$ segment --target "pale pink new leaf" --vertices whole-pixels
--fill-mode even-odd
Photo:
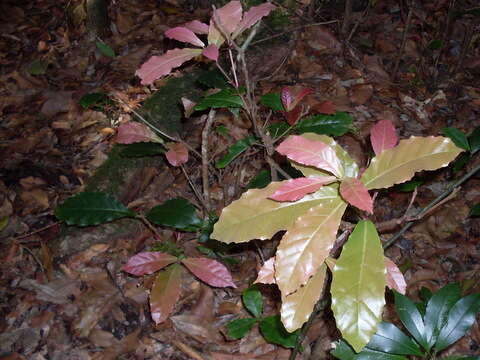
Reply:
[[[163,143],[163,140],[156,135],[150,128],[143,124],[135,121],[131,121],[120,125],[117,131],[117,135],[115,141],[121,144],[130,144],[140,142],[152,142]]]
[[[269,260],[265,261],[265,262],[259,271],[258,274],[257,278],[254,283],[270,284],[274,284],[276,283],[275,278],[275,268],[274,270],[275,257],[271,257]]]
[[[166,158],[170,165],[175,166],[179,166],[187,162],[188,160],[188,150],[186,146],[182,143],[177,143],[173,142],[171,143],[167,143],[166,146],[169,150],[165,153]]]
[[[210,44],[204,49],[203,50],[202,54],[206,57],[214,61],[217,61],[219,56],[219,51],[218,47],[214,44]]]
[[[260,19],[268,15],[271,11],[275,9],[275,6],[272,4],[267,2],[257,6],[251,7],[244,15],[242,20],[233,34],[232,36],[233,40],[245,30],[257,23]]]
[[[372,146],[374,151],[377,156],[381,154],[385,150],[390,149],[396,146],[398,139],[394,125],[390,120],[381,120],[374,125],[371,129],[370,134],[370,138]]]
[[[205,44],[197,37],[193,31],[185,27],[175,27],[168,30],[164,33],[166,37],[182,42],[189,43],[193,45],[201,47],[205,47]]]
[[[283,87],[281,93],[281,99],[285,109],[288,112],[294,109],[303,98],[307,95],[313,92],[313,90],[309,88],[287,87]]]
[[[217,261],[212,259],[202,258],[187,258],[182,260],[182,263],[196,276],[201,280],[212,286],[217,287],[232,287],[236,288],[231,275],[229,271],[224,265]]]
[[[166,53],[160,56],[153,56],[136,71],[136,75],[140,77],[143,85],[151,84],[156,80],[163,76],[168,75],[172,69],[180,66],[185,62],[201,54],[203,49],[197,49],[185,48],[183,49],[175,49],[167,51]]]
[[[346,178],[341,181],[340,187],[340,193],[344,200],[350,204],[360,209],[368,212],[373,214],[373,200],[368,192],[368,190],[364,184],[358,179],[352,178]]]
[[[407,285],[404,277],[401,271],[393,261],[387,257],[385,257],[385,267],[387,272],[386,275],[386,282],[388,287],[395,290],[404,295],[405,295]]]
[[[183,26],[197,34],[208,34],[209,28],[209,26],[208,25],[197,20],[194,20],[184,24]]]
[[[236,29],[242,18],[242,14],[243,10],[239,1],[231,1],[221,8],[215,10],[210,21],[209,31],[208,36],[208,43],[216,45],[218,48],[225,40],[224,35],[230,36],[232,32]],[[226,34],[222,33],[221,28]]]
[[[296,201],[302,198],[306,195],[314,192],[320,189],[324,185],[331,183],[338,179],[332,176],[333,177],[305,177],[301,178],[291,179],[283,183],[270,198],[277,201]]]
[[[281,93],[281,100],[284,107],[287,112],[292,110],[294,108],[290,105],[293,103],[293,96],[290,90],[290,89],[291,88],[286,86],[282,88]]]
[[[131,257],[123,267],[123,271],[138,276],[150,274],[159,270],[177,261],[177,258],[171,255],[165,253],[159,252],[141,252]]]
[[[308,139],[301,136],[290,136],[278,146],[276,150],[281,154],[286,156],[290,159],[303,165],[312,166],[322,169],[331,173],[338,177],[343,176],[342,171],[342,165],[333,148],[322,142]]]

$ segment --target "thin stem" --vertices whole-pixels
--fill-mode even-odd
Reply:
[[[187,173],[183,164],[182,163],[181,168],[183,173],[193,191],[205,210],[208,212],[207,206],[204,199],[191,180]]]
[[[139,219],[145,224],[154,235],[156,239],[156,240],[161,241],[162,239],[161,235],[160,234],[157,230],[152,224],[143,214],[140,214],[136,216]]]
[[[208,155],[209,137],[209,133],[212,125],[215,119],[216,111],[211,109],[208,115],[206,123],[204,128],[202,132],[202,174],[203,192],[203,196],[205,203],[207,214],[210,210],[210,194],[209,187],[208,164]]]
[[[404,50],[406,45],[407,37],[409,30],[413,13],[413,0],[409,5],[409,10],[404,31],[400,50],[395,64],[392,80],[395,80],[397,76],[398,71],[401,58],[404,52]]]
[[[231,64],[233,76],[234,76],[234,80],[235,88],[237,88],[238,90],[239,85],[238,81],[236,68],[231,49],[229,47],[228,51]]]

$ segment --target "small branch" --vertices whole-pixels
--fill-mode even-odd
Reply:
[[[20,240],[22,239],[33,235],[44,231],[52,227],[61,223],[61,221],[56,221],[58,222],[55,222],[46,226],[33,231],[20,235],[12,239],[13,240]]]
[[[207,213],[210,211],[210,194],[209,187],[208,164],[208,157],[209,137],[209,133],[212,125],[215,119],[216,111],[211,109],[208,115],[206,123],[202,132],[202,176],[203,192],[203,196]]]
[[[137,215],[138,220],[139,219],[143,222],[154,235],[157,241],[161,241],[162,239],[162,238],[160,234],[157,230],[152,224],[143,214],[141,214]]]
[[[197,198],[200,202],[205,210],[208,212],[207,205],[205,202],[205,201],[202,196],[193,183],[187,173],[183,164],[182,163],[181,168],[183,173],[189,183],[190,186],[195,194]]]
[[[344,17],[341,30],[341,33],[345,35],[347,32],[350,26],[352,11],[352,0],[346,0],[345,3]]]
[[[395,81],[398,72],[400,61],[405,49],[407,37],[411,23],[411,21],[413,13],[413,0],[409,5],[409,11],[408,13],[404,31],[400,50],[398,54],[393,73],[392,80]]]

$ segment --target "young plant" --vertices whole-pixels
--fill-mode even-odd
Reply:
[[[326,269],[324,263],[335,244],[336,236],[342,217],[349,203],[368,214],[373,214],[373,201],[368,190],[387,188],[411,179],[416,171],[437,169],[447,165],[462,151],[450,139],[443,137],[412,137],[397,144],[397,139],[392,123],[383,120],[372,128],[371,140],[376,155],[361,176],[358,166],[344,150],[329,136],[308,133],[298,136],[290,136],[275,149],[290,160],[291,165],[303,173],[304,177],[271,183],[266,188],[249,190],[223,210],[211,237],[226,243],[240,243],[255,239],[266,240],[282,229],[286,231],[278,247],[274,262],[273,279],[280,289],[282,297],[281,318],[287,331],[295,331],[305,323],[322,293]],[[331,290],[333,310],[339,330],[355,351],[360,352],[376,331],[381,319],[384,302],[384,290],[387,283],[385,261],[382,245],[373,222],[363,219],[356,226],[345,245],[333,269]]]
[[[380,323],[377,331],[363,350],[357,354],[344,341],[339,341],[332,353],[336,357],[342,360],[367,359],[406,360],[408,356],[424,359],[475,360],[480,358],[472,356],[449,356],[440,358],[436,355],[463,337],[473,324],[476,316],[480,309],[480,294],[474,294],[461,298],[461,288],[456,284],[448,284],[433,295],[431,293],[424,302],[416,304],[407,297],[395,292],[395,309],[410,337],[406,335],[395,325],[387,322]]]

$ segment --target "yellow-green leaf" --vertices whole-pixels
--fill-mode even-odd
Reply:
[[[282,297],[281,319],[287,331],[292,332],[302,327],[302,326],[308,319],[313,310],[314,306],[321,296],[326,273],[326,265],[322,264],[314,276],[309,279],[305,285],[298,289],[298,291],[292,294]]]
[[[370,189],[386,188],[406,181],[411,179],[417,171],[428,170],[434,170],[448,165],[463,150],[457,147],[449,138],[441,137],[413,137],[403,140],[395,147],[384,151],[378,156],[374,157],[369,166],[360,179],[370,191]]]
[[[277,249],[275,265],[275,278],[283,296],[293,293],[311,277],[325,260],[334,244],[342,216],[348,204],[337,194],[337,197],[330,199],[325,199],[302,215],[284,235]]]
[[[352,158],[348,154],[339,144],[335,142],[333,138],[325,135],[320,135],[313,133],[305,133],[300,135],[310,140],[320,141],[328,145],[333,148],[337,156],[340,160],[343,168],[342,172],[343,176],[356,178],[358,174],[359,170],[358,166]],[[314,167],[305,166],[294,162],[292,162],[292,166],[302,172],[304,176],[332,176],[328,172],[318,169]]]
[[[377,232],[373,223],[369,221],[359,221],[343,248],[341,255],[335,264],[331,288],[332,298],[332,307],[338,328],[341,332],[343,337],[352,345],[356,352],[360,352],[377,330],[378,323],[382,320],[382,312],[385,301],[384,295],[386,283],[385,277],[386,273],[382,246]]]
[[[279,202],[269,199],[284,182],[273,182],[263,189],[252,189],[244,193],[241,198],[233,202],[223,210],[218,222],[215,225],[211,238],[227,243],[237,243],[244,242],[254,239],[269,239],[278,231],[288,229],[295,221],[297,217],[305,213],[311,208],[319,204],[326,199],[333,199],[338,197],[338,186],[332,185],[324,186],[315,193],[309,194],[296,202]]]

